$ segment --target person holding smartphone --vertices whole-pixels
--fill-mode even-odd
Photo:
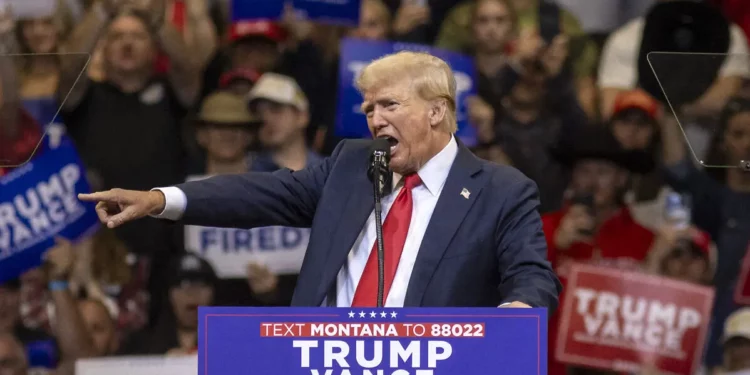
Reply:
[[[637,268],[646,257],[654,239],[654,234],[634,220],[623,198],[631,173],[644,173],[653,168],[653,161],[649,154],[638,151],[629,151],[622,149],[610,130],[602,126],[587,126],[574,133],[569,134],[553,148],[552,153],[560,162],[569,168],[571,175],[566,204],[561,210],[541,215],[548,247],[548,257],[563,285],[571,265],[575,262],[592,262],[620,268]],[[559,309],[551,318],[549,334],[550,353],[554,353]],[[565,374],[565,366],[550,356],[548,375]]]

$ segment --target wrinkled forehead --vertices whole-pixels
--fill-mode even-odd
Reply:
[[[375,102],[379,100],[387,99],[406,100],[416,96],[416,93],[412,81],[406,78],[400,79],[394,78],[368,88],[363,93],[364,102]]]

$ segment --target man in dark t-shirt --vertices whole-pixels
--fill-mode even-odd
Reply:
[[[92,52],[102,35],[104,78],[103,82],[94,82],[85,74],[79,74],[85,67],[85,61],[78,65],[73,61],[63,67],[60,80],[59,97],[66,98],[62,107],[62,116],[87,168],[100,177],[104,190],[115,186],[139,189],[175,184],[184,181],[184,164],[181,123],[186,111],[197,95],[200,85],[199,64],[186,47],[178,31],[168,22],[164,21],[163,9],[134,9],[110,6],[104,2],[96,2],[78,27],[78,38],[73,38],[70,50]],[[163,253],[174,250],[170,225],[152,219],[119,228],[116,233],[134,252],[152,257],[154,271],[163,268]],[[161,290],[165,282],[161,273],[154,272],[150,280],[153,314],[159,309]],[[160,50],[170,57],[169,71],[162,75],[156,74],[154,62]]]

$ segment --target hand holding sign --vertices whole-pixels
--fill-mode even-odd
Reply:
[[[66,239],[59,237],[55,239],[56,245],[43,255],[46,263],[48,274],[48,278],[51,280],[67,280],[73,268],[75,261],[75,251],[72,243]]]
[[[97,202],[96,209],[97,214],[101,222],[106,224],[110,229],[117,227],[127,222],[139,219],[151,214],[157,214],[163,211],[166,203],[163,193],[156,191],[138,191],[118,189],[114,189],[106,191],[87,194],[79,194],[78,198],[83,201],[93,202]]]
[[[269,268],[261,264],[255,263],[250,263],[247,268],[248,272],[248,282],[251,289],[255,294],[266,294],[275,291],[278,285],[278,276],[272,273]]]

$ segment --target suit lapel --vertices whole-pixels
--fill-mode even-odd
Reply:
[[[404,303],[405,307],[420,306],[428,285],[442,257],[460,225],[482,189],[483,183],[479,173],[481,169],[481,163],[464,145],[459,142],[459,150],[432,215],[420,247],[410,280]]]
[[[331,235],[330,247],[325,260],[323,276],[318,291],[322,299],[328,291],[332,282],[334,282],[350,251],[352,246],[361,232],[370,214],[374,208],[374,201],[371,182],[367,177],[366,171],[356,171],[357,176],[352,186],[348,186],[350,193],[347,198],[342,199],[343,204],[339,206],[342,215],[335,219],[338,223],[333,227],[334,231]]]

